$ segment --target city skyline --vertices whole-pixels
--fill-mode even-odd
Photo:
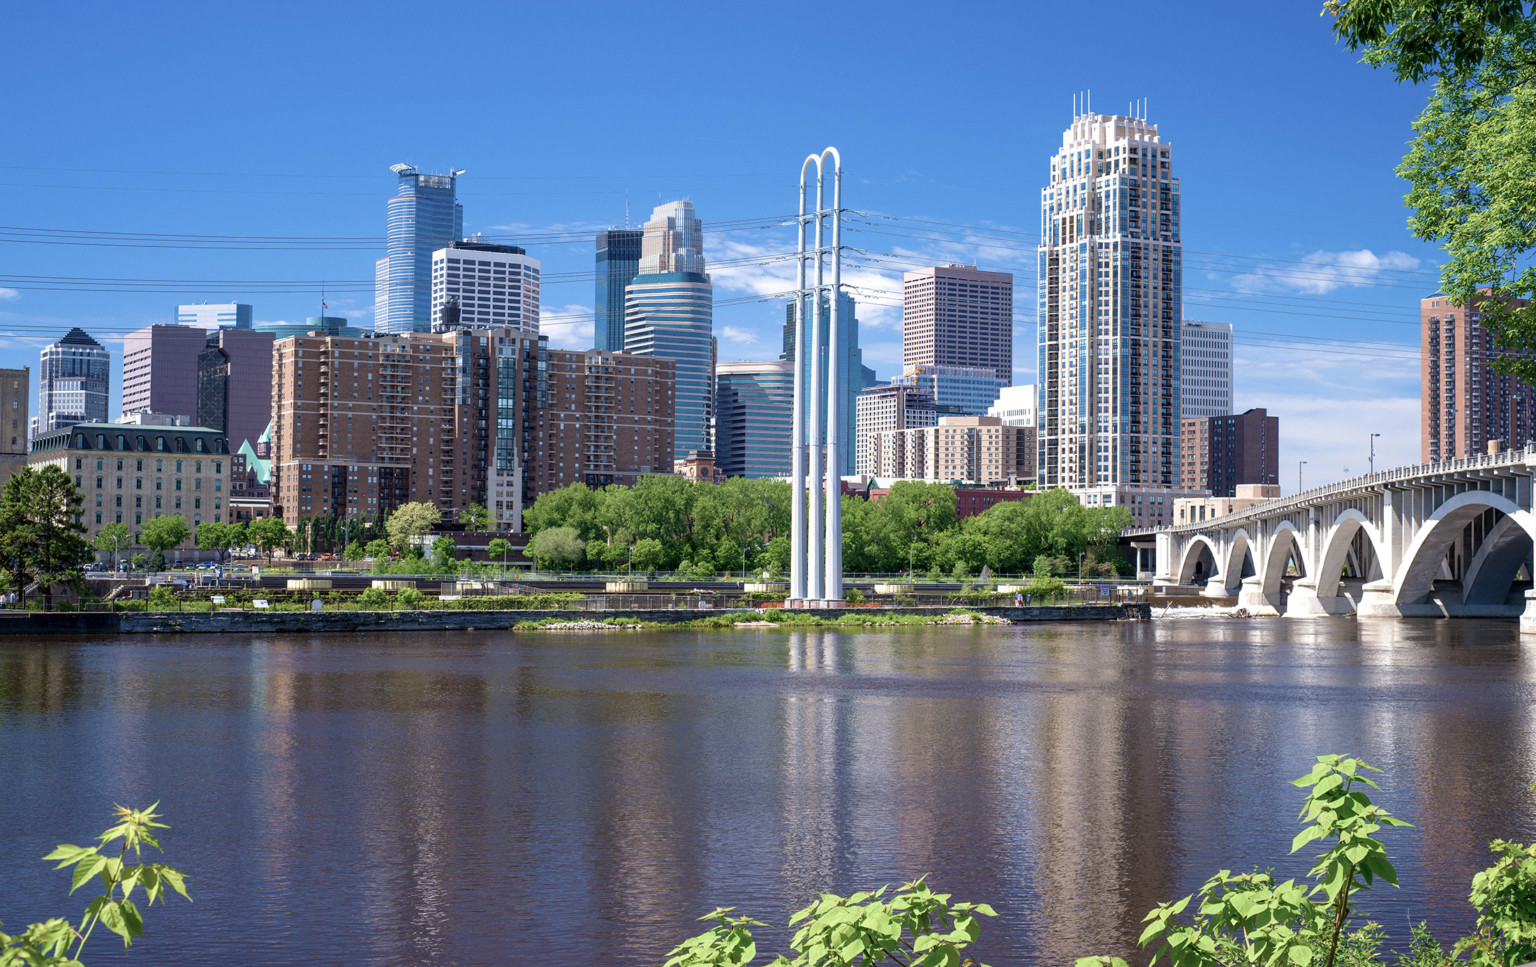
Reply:
[[[320,76],[219,90],[219,110],[202,91],[184,90],[154,118],[84,102],[81,129],[40,137],[59,108],[120,62],[123,40],[157,51],[190,28],[172,20],[153,29],[108,11],[74,38],[93,68],[15,111],[16,140],[2,195],[17,224],[62,229],[331,239],[229,251],[189,242],[178,248],[8,245],[0,322],[11,332],[0,365],[34,365],[40,347],[78,324],[119,356],[123,333],[172,318],[173,305],[234,300],[254,306],[257,321],[296,321],[328,311],[371,326],[373,260],[383,254],[384,208],[394,188],[388,165],[406,159],[425,172],[470,169],[457,183],[469,233],[524,246],[545,264],[544,327],[555,345],[592,347],[593,236],[608,226],[635,225],[655,202],[687,197],[705,205],[712,227],[791,212],[794,189],[768,160],[804,154],[803,141],[838,144],[848,161],[845,195],[852,208],[912,218],[895,224],[849,218],[844,240],[881,257],[848,266],[853,285],[897,293],[906,258],[932,265],[963,260],[1015,273],[1014,382],[1034,380],[1033,251],[1043,159],[1069,117],[1074,91],[1093,88],[1095,109],[1118,111],[1142,96],[1179,151],[1190,265],[1186,315],[1238,325],[1236,410],[1263,404],[1293,427],[1317,423],[1317,434],[1287,434],[1281,463],[1307,459],[1309,479],[1324,480],[1364,466],[1368,436],[1327,424],[1341,398],[1378,432],[1378,462],[1408,463],[1418,454],[1418,393],[1414,338],[1417,301],[1433,292],[1435,251],[1408,236],[1393,169],[1425,93],[1361,68],[1312,11],[1210,9],[1151,25],[1149,39],[1188,55],[1189,64],[1154,77],[1111,63],[1082,64],[1053,50],[1019,74],[984,56],[966,56],[967,97],[954,109],[962,119],[988,119],[942,139],[911,138],[915,108],[954,101],[919,77],[877,84],[866,53],[830,67],[845,96],[792,120],[777,106],[754,118],[728,108],[744,95],[766,104],[765,79],[730,74],[734,62],[706,44],[700,68],[731,83],[707,85],[683,118],[613,114],[599,139],[562,123],[580,105],[600,103],[602,80],[541,81],[515,137],[465,122],[465,108],[408,88],[385,103],[340,64],[319,64]],[[772,358],[780,317],[770,296],[788,287],[778,264],[740,261],[792,250],[792,227],[711,232],[704,241],[716,290],[720,360]],[[564,13],[542,12],[550,49],[538,51],[529,69],[566,55],[607,56],[659,35],[655,26],[626,11],[598,32],[563,30]],[[922,42],[947,56],[991,50],[1022,31],[1053,30],[1071,21],[1063,11],[1002,12],[996,38],[942,23]],[[900,370],[900,300],[857,292],[866,360],[884,380]],[[24,276],[181,280],[289,280],[303,285],[228,287],[156,285],[151,292],[62,292],[19,281]],[[860,25],[888,52],[914,46],[897,8],[876,19],[835,11],[832,24]],[[229,13],[243,28],[234,44],[290,50],[296,41],[274,24]],[[749,22],[747,11],[718,11],[682,27],[690,38]],[[45,40],[58,27],[22,10],[20,27]],[[172,83],[153,58],[134,58],[149,84]],[[216,135],[190,148],[171,135],[191,124]],[[772,48],[783,26],[769,23],[744,49]],[[33,51],[22,51],[1,72],[36,70]],[[1212,93],[1205,79],[1219,69],[1240,82]],[[499,14],[476,14],[477,35],[493,36]],[[1254,53],[1240,39],[1257,31],[1272,41]],[[1358,339],[1369,346],[1308,346],[1319,339]],[[363,29],[384,52],[404,41]],[[341,12],[322,11],[316,27],[341,24]],[[318,83],[326,92],[324,111],[308,104]],[[557,161],[527,143],[565,148]],[[1018,102],[1020,83],[1045,95]],[[1329,179],[1294,176],[1327,169]]]

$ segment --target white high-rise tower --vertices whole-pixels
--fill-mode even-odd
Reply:
[[[1157,492],[1179,486],[1181,301],[1180,183],[1171,173],[1170,147],[1153,124],[1138,116],[1109,116],[1077,112],[1050,167],[1050,184],[1042,190],[1038,285],[1038,463],[1040,486],[1077,490],[1087,503],[1171,503],[1170,495]],[[1144,514],[1132,507],[1138,521],[1164,516],[1160,513]]]

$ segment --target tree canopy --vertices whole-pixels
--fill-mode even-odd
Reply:
[[[1530,176],[1530,159],[1536,155],[1536,24],[1521,0],[1329,0],[1323,11],[1335,15],[1334,34],[1352,49],[1363,49],[1367,64],[1390,68],[1399,81],[1434,81],[1433,95],[1414,125],[1415,135],[1397,173],[1408,181],[1409,227],[1418,238],[1443,244],[1448,257],[1441,274],[1441,288],[1451,306],[1476,306],[1500,353],[1495,366],[1528,381],[1536,381],[1536,304],[1536,268],[1530,256],[1536,247],[1536,180]]]
[[[411,545],[413,538],[426,534],[441,522],[441,514],[433,504],[425,502],[411,502],[400,506],[390,513],[385,525],[390,542],[398,550],[402,550]]]

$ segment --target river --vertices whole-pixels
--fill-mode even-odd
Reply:
[[[0,641],[0,918],[9,932],[49,915],[78,915],[88,897],[38,859],[59,842],[82,842],[106,826],[113,803],[163,804],[166,860],[184,871],[195,900],[149,910],[147,935],[126,957],[113,936],[98,931],[86,962],[162,964],[456,964],[655,965],[713,907],[726,904],[778,925],[820,890],[849,891],[926,873],[943,890],[997,907],[973,952],[989,964],[1055,965],[1092,953],[1134,954],[1140,919],[1157,901],[1189,893],[1212,871],[1267,866],[1299,876],[1309,864],[1287,855],[1302,795],[1291,784],[1320,752],[1353,752],[1386,769],[1378,801],[1418,827],[1387,835],[1403,888],[1380,887],[1360,900],[1400,940],[1423,917],[1448,938],[1469,926],[1468,880],[1488,862],[1489,839],[1536,837],[1536,663],[1512,624],[1489,621],[1218,620],[856,632],[433,633],[270,637],[128,636],[111,640]],[[784,931],[762,931],[763,951],[783,950]]]

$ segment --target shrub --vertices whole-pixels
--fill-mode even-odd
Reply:
[[[413,587],[407,587],[398,591],[396,597],[401,606],[407,609],[420,609],[425,597],[419,590]]]
[[[388,596],[384,590],[376,587],[370,587],[358,595],[357,601],[360,606],[367,609],[374,610],[387,608],[389,601]]]

